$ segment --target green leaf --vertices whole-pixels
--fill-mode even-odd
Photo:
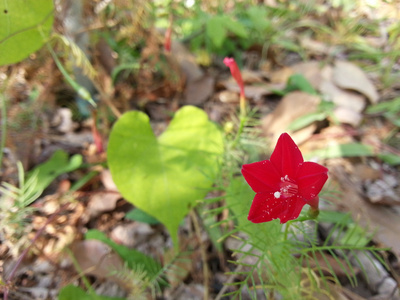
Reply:
[[[198,108],[191,106],[185,106],[176,113],[168,128],[157,140],[150,126],[148,116],[141,112],[135,111],[126,113],[115,123],[110,136],[108,151],[108,160],[111,173],[114,181],[122,195],[137,207],[159,220],[166,226],[172,237],[175,246],[178,245],[177,231],[180,223],[183,218],[195,204],[196,200],[203,199],[211,187],[219,171],[219,159],[223,152],[223,139],[220,131],[215,124],[209,121],[205,112]]]
[[[393,166],[400,165],[400,156],[398,155],[387,153],[383,154],[378,154],[378,157],[386,163]]]
[[[349,213],[345,213],[336,211],[333,211],[321,210],[317,218],[319,222],[327,222],[337,224],[347,225],[353,223],[353,222]]]
[[[84,300],[123,300],[126,298],[111,297],[96,295],[95,296],[88,293],[83,290],[79,287],[70,284],[62,288],[58,296],[58,300],[71,300],[75,299]]]
[[[216,48],[221,48],[227,36],[227,30],[225,26],[224,18],[220,16],[216,16],[212,18],[206,23],[206,33]]]
[[[246,10],[246,14],[247,14],[251,22],[251,27],[254,27],[257,31],[262,32],[266,32],[271,28],[273,27],[271,21],[268,17],[267,11],[265,6],[252,6]]]
[[[37,183],[35,187],[32,191],[32,194],[39,192],[41,193],[52,181],[60,175],[73,171],[80,167],[82,163],[82,155],[77,154],[68,159],[68,154],[61,150],[56,150],[50,159],[36,167],[28,173],[28,179],[32,176],[36,176]]]
[[[364,247],[368,244],[371,239],[370,234],[369,236],[365,229],[358,225],[353,223],[348,225],[348,229],[344,235],[345,236],[342,236],[340,240],[340,244],[348,246],[363,247]]]
[[[226,28],[237,36],[242,38],[246,38],[248,37],[248,33],[245,27],[239,22],[234,20],[227,16],[223,16],[224,24]]]
[[[349,143],[347,144],[339,144],[325,147],[327,148],[317,150],[306,154],[304,158],[309,159],[313,157],[317,157],[325,159],[326,158],[352,157],[369,156],[374,156],[373,147],[359,143]]]
[[[298,90],[314,95],[317,95],[317,93],[310,83],[303,75],[299,74],[295,74],[291,76],[290,76],[288,80],[287,86],[285,90],[285,91],[289,92],[293,91]]]
[[[95,239],[103,242],[112,248],[124,261],[130,269],[134,269],[140,265],[143,266],[143,270],[147,272],[147,273],[150,278],[154,278],[158,274],[161,269],[161,265],[151,257],[146,255],[141,252],[116,243],[108,238],[103,232],[96,230],[89,230],[84,237],[88,240]]]
[[[45,41],[44,40],[49,34],[52,28],[53,20],[53,0],[5,0],[0,2],[0,65],[10,64],[18,62],[22,60],[32,53],[41,48]]]
[[[157,219],[148,214],[142,210],[137,208],[134,208],[125,215],[126,220],[127,219],[136,221],[149,224],[151,225],[155,225],[161,223]]]
[[[320,121],[324,120],[327,116],[327,113],[323,112],[317,112],[315,113],[311,113],[300,117],[296,119],[288,126],[287,130],[294,131],[298,130],[307,126],[316,121]]]

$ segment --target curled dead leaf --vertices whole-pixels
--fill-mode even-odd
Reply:
[[[333,71],[333,80],[336,85],[344,89],[354,90],[360,93],[365,95],[370,101],[370,102],[374,104],[378,102],[379,96],[375,87],[371,80],[367,77],[364,71],[353,63],[345,61],[336,61]]]

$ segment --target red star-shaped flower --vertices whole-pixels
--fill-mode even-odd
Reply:
[[[287,133],[283,133],[279,138],[276,147],[269,160],[262,161],[243,165],[242,170],[242,174],[250,186],[256,193],[249,212],[248,218],[251,222],[256,223],[267,222],[279,218],[281,223],[285,223],[298,217],[304,205],[309,204],[314,210],[318,210],[318,195],[326,181],[328,177],[328,169],[316,163],[310,162],[304,162],[302,155],[296,144]]]

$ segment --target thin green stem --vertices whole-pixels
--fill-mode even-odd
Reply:
[[[292,222],[287,222],[286,224],[284,236],[284,241],[287,241],[289,230],[291,223]]]
[[[95,103],[90,94],[85,88],[74,81],[65,69],[53,49],[47,41],[46,46],[53,58],[57,66],[67,81],[74,89],[78,94],[83,99],[89,102],[93,107],[97,107],[96,103]]]

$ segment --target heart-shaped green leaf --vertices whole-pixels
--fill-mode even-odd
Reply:
[[[122,195],[129,201],[145,212],[155,217],[166,226],[172,237],[175,246],[179,245],[177,233],[180,222],[194,205],[196,200],[204,198],[214,182],[215,178],[219,171],[219,159],[223,151],[223,140],[222,135],[216,125],[209,121],[205,112],[198,108],[191,106],[185,106],[176,113],[167,130],[157,139],[154,134],[149,123],[149,119],[146,114],[136,111],[126,113],[117,121],[111,132],[108,149],[108,162],[113,179]]]
[[[45,37],[49,36],[53,22],[53,0],[5,0],[0,2],[0,65],[10,64],[20,61],[37,50],[43,45]]]

